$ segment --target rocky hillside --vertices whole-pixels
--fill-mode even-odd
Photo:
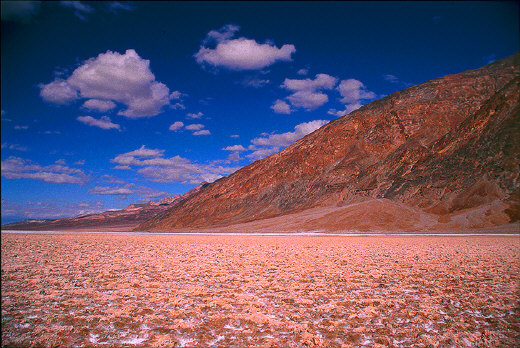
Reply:
[[[212,184],[139,226],[135,230],[158,231],[220,228],[225,230],[235,226],[254,226],[258,231],[263,229],[261,221],[280,221],[284,216],[289,230],[315,229],[322,230],[345,230],[353,228],[364,230],[402,229],[407,230],[473,228],[505,224],[519,220],[520,112],[519,108],[520,58],[518,54],[478,69],[438,78],[392,94],[331,122],[282,151],[245,167],[231,175]],[[361,229],[355,222],[368,208],[375,220],[368,219]],[[403,225],[397,223],[413,215],[418,217],[411,222]],[[305,212],[316,212],[304,218]]]
[[[151,219],[152,217],[194,194],[208,184],[204,182],[183,194],[164,198],[158,202],[151,201],[146,203],[138,204],[132,204],[121,210],[112,210],[97,214],[82,215],[70,218],[66,218],[55,220],[26,220],[1,226],[3,230],[33,230],[38,231],[47,230],[51,231],[64,230],[108,231],[129,231],[139,224]]]

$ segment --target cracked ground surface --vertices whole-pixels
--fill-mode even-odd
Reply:
[[[66,234],[1,234],[2,346],[84,346],[181,346],[350,347],[422,347],[511,347],[520,345],[520,237],[365,237],[307,236],[287,237]]]

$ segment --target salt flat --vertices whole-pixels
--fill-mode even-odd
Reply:
[[[309,346],[337,347],[346,346],[457,346],[510,347],[520,345],[520,238],[516,236],[383,237],[335,236],[250,236],[107,234],[34,234],[2,233],[2,346],[286,346],[290,347]]]

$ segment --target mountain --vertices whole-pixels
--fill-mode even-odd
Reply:
[[[215,182],[137,227],[137,231],[187,231],[191,230],[238,231],[339,231],[348,230],[371,231],[415,231],[473,229],[511,224],[519,220],[520,184],[519,180],[520,138],[519,114],[520,52],[513,56],[480,68],[431,80],[395,93],[376,101],[331,122],[278,153],[253,163],[230,175]]]
[[[37,231],[48,230],[52,231],[61,230],[107,231],[129,231],[139,224],[151,219],[152,217],[194,194],[208,184],[204,182],[185,193],[170,197],[167,197],[156,203],[152,201],[140,204],[132,204],[121,210],[112,210],[97,214],[90,214],[73,217],[54,220],[33,220],[29,219],[14,223],[2,225],[2,230],[33,230]]]

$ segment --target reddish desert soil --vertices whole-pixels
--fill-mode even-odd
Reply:
[[[294,347],[309,346],[332,347],[383,347],[511,347],[520,345],[520,237],[338,237],[334,236],[306,237],[199,236],[74,234],[64,235],[41,234],[1,234],[2,346],[236,346]]]

